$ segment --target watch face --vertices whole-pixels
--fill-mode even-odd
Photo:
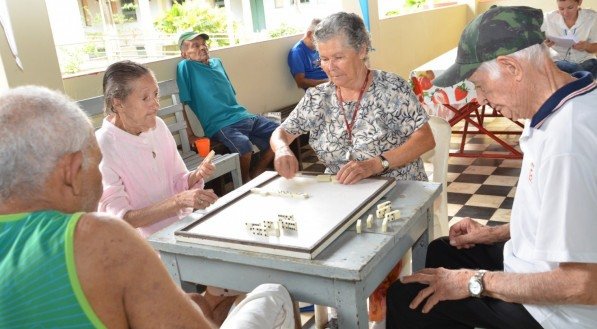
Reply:
[[[476,281],[473,281],[469,283],[469,292],[474,296],[478,296],[481,292],[482,287],[481,286],[480,282]]]
[[[389,167],[389,161],[385,160],[382,160],[382,168],[383,166],[384,170],[387,170]]]

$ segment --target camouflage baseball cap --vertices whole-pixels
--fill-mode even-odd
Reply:
[[[521,6],[495,6],[473,20],[465,27],[459,42],[457,53],[456,63],[434,80],[433,84],[442,87],[452,86],[470,77],[479,66],[484,62],[492,60],[500,56],[510,54],[536,44],[542,43],[545,39],[544,33],[540,30],[543,20],[543,15],[540,9]]]

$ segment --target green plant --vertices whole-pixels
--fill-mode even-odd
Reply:
[[[130,16],[130,17],[126,15],[121,13],[117,13],[112,15],[113,22],[118,25],[121,25],[128,22],[132,22],[136,20],[136,16]]]
[[[275,38],[285,36],[292,35],[300,33],[300,30],[294,27],[290,26],[283,22],[280,26],[274,29],[268,31],[271,38]]]
[[[63,73],[72,74],[80,71],[80,67],[84,60],[84,53],[83,49],[79,48],[69,49],[65,51],[63,61]]]
[[[96,53],[97,53],[97,47],[92,43],[88,43],[83,46],[83,51],[85,54],[92,55]]]
[[[134,11],[138,8],[137,7],[134,3],[127,3],[123,5],[122,6],[122,10],[125,11]]]
[[[414,7],[418,8],[427,3],[427,0],[406,0],[406,7]]]
[[[400,14],[400,10],[398,9],[394,9],[396,10],[391,10],[385,13],[386,18],[387,17],[396,16]]]
[[[163,32],[171,34],[175,34],[191,30],[203,33],[212,34],[221,34],[226,32],[228,27],[227,18],[225,11],[219,8],[212,8],[201,6],[194,2],[186,2],[182,4],[176,2],[169,11],[165,12],[162,16],[157,18],[154,22],[156,29]],[[214,38],[209,40],[220,46],[226,46],[230,44],[228,38],[220,39]]]

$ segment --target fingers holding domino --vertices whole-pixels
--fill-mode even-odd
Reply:
[[[197,169],[197,170],[202,177],[205,178],[210,176],[214,173],[215,169],[215,165],[211,162],[215,154],[213,150],[208,153],[208,154],[203,160],[201,164]]]

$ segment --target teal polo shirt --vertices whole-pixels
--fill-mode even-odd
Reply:
[[[242,120],[254,116],[247,109],[238,103],[235,91],[219,58],[212,58],[208,60],[209,65],[199,62],[185,59],[180,62],[177,67],[177,82],[179,89],[179,94],[181,101],[188,105],[196,115],[200,121],[207,136],[211,137],[221,129]]]

